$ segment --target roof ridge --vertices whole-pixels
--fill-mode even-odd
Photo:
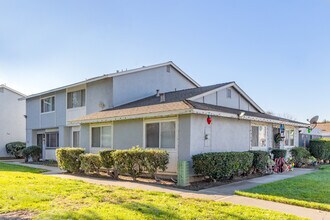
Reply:
[[[215,84],[204,86],[202,86],[194,88],[190,88],[178,90],[173,91],[165,92],[165,94],[173,93],[177,92],[186,91],[198,89],[209,87],[220,86],[218,87],[232,83],[235,83],[235,81],[229,81],[231,82],[227,82]]]

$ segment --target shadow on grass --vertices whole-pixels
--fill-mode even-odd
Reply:
[[[171,211],[165,210],[160,209],[150,204],[145,204],[137,202],[130,202],[132,203],[122,205],[122,207],[129,209],[133,211],[139,212],[143,214],[143,215],[152,219],[172,219],[179,220],[183,219],[176,214],[175,210]]]
[[[35,168],[32,168],[20,165],[12,164],[11,164],[0,162],[0,172],[21,172],[36,173],[40,173],[48,171],[46,170],[39,169]]]

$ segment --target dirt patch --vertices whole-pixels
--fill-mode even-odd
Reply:
[[[14,211],[16,212],[11,212],[3,214],[0,214],[0,219],[3,220],[30,220],[37,214],[32,212],[26,211]]]

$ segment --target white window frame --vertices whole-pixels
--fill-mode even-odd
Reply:
[[[269,135],[268,126],[265,124],[263,124],[251,123],[250,128],[250,150],[267,150],[269,146],[268,147],[269,143]],[[265,127],[266,129],[266,146],[252,146],[252,127]],[[258,139],[258,143],[259,145],[259,141]]]
[[[283,142],[284,148],[291,148],[295,147],[295,129],[292,127],[288,127],[288,128],[286,127],[284,131],[285,133],[288,132],[293,131],[293,145],[290,145],[290,134],[289,132],[288,141],[289,145],[286,145],[285,143],[286,139],[284,138]]]
[[[143,121],[143,148],[146,149],[158,149],[165,150],[169,152],[177,151],[178,147],[178,134],[179,122],[177,117],[173,118],[169,118],[157,119],[148,119]],[[175,124],[175,144],[174,148],[161,148],[161,136],[159,139],[159,148],[147,148],[146,145],[146,134],[147,136],[146,129],[146,125],[148,124],[157,123],[161,123],[163,122],[174,122]],[[161,135],[161,132],[159,132],[160,134],[158,135]]]
[[[40,98],[40,106],[39,104],[40,108],[40,112],[41,114],[45,114],[52,113],[56,111],[56,96],[54,95],[49,96]],[[54,106],[54,110],[45,112],[42,112],[42,106],[41,108],[42,100],[44,100],[50,98],[51,98],[54,97],[54,104],[53,102]]]
[[[85,108],[87,103],[86,104],[87,100],[87,91],[86,87],[83,87],[78,89],[72,90],[67,90],[66,93],[66,109],[69,110],[83,108]],[[68,105],[68,94],[71,93],[82,91],[83,89],[85,94],[84,95],[85,100],[84,101],[84,105],[79,107],[75,107],[69,108]]]
[[[114,135],[113,137],[114,132],[114,128],[113,123],[108,123],[106,124],[95,124],[90,126],[90,136],[89,134],[90,140],[90,149],[114,149],[113,142],[114,144]],[[108,127],[110,126],[111,128],[111,135],[112,137],[111,142],[111,146],[110,148],[106,147],[102,147],[102,127]],[[100,147],[92,147],[92,128],[101,128],[100,135]]]
[[[59,142],[60,141],[59,138],[59,131],[48,131],[50,132],[46,132],[44,133],[45,137],[45,149],[56,149],[60,147]],[[56,141],[58,146],[56,147],[51,147],[47,146],[47,134],[51,134],[52,133],[57,133],[57,136]]]

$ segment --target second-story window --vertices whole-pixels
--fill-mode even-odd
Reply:
[[[73,108],[81,107],[85,106],[85,90],[78,90],[80,91],[76,91],[67,93],[67,107],[68,109]]]
[[[55,96],[50,96],[52,97],[49,97],[41,99],[41,113],[43,113],[55,111]]]

